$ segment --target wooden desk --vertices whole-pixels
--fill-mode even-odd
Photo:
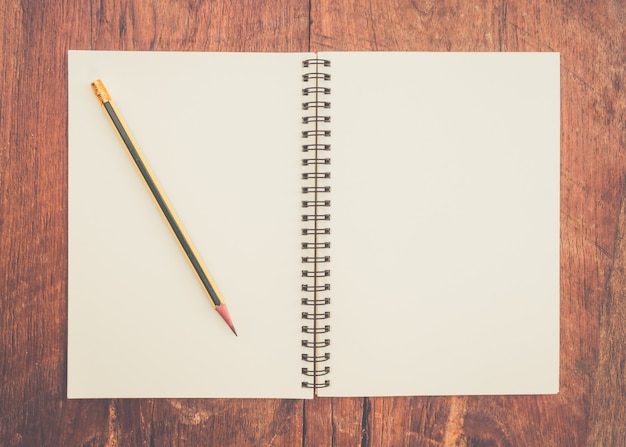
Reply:
[[[0,85],[0,430],[1,446],[331,446],[626,446],[626,211],[623,205],[626,137],[625,61],[626,47],[626,4],[619,0],[557,2],[545,0],[423,1],[305,0],[134,1],[4,1],[0,7],[2,79]],[[242,51],[371,50],[476,51],[561,51],[562,76],[561,331],[561,394],[554,396],[376,398],[293,400],[66,400],[67,248],[67,49]]]

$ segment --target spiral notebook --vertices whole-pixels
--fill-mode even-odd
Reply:
[[[551,53],[208,53],[69,51],[69,177],[68,394],[70,398],[157,397],[310,398],[317,396],[391,396],[414,395],[539,394],[559,392],[559,54]],[[91,90],[93,80],[102,79],[222,293],[239,334],[236,338],[212,307]]]

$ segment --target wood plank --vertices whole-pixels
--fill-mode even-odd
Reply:
[[[0,17],[3,31],[2,46],[3,79],[0,85],[0,313],[0,363],[2,370],[0,385],[0,445],[57,445],[65,391],[66,295],[67,260],[67,159],[66,40],[57,37],[72,35],[76,42],[84,42],[88,36],[78,23],[84,11],[80,5],[73,8],[61,1],[43,7],[36,2],[2,2]]]
[[[589,434],[586,445],[590,447],[597,446],[613,446],[626,445],[626,407],[625,403],[626,375],[626,302],[624,298],[626,294],[626,190],[623,189],[617,238],[615,246],[615,256],[606,292],[606,296],[602,303],[600,311],[600,339],[597,366],[592,387]]]

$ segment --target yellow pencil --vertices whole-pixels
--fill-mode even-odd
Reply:
[[[235,335],[237,334],[229,314],[225,303],[196,250],[171,206],[139,149],[132,138],[101,80],[96,80],[91,85],[94,92],[136,166],[144,181],[154,198],[161,212],[189,261],[215,309],[232,330]]]

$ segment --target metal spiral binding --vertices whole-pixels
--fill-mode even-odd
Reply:
[[[324,377],[330,373],[331,367],[321,363],[330,361],[329,347],[331,342],[328,336],[330,329],[329,321],[331,314],[324,306],[330,305],[331,299],[328,295],[331,288],[330,281],[330,258],[329,251],[331,247],[329,222],[331,217],[330,210],[330,175],[329,167],[331,160],[329,156],[331,131],[329,127],[331,120],[330,112],[331,104],[329,97],[331,90],[328,84],[332,76],[329,72],[330,60],[316,58],[303,61],[303,87],[302,146],[302,189],[303,199],[301,203],[303,210],[301,217],[303,223],[301,248],[304,252],[301,261],[303,265],[301,291],[302,295],[301,302],[305,309],[301,314],[302,322],[302,346],[304,351],[300,359],[304,362],[301,372],[307,378],[301,383],[304,388],[321,388],[330,386],[330,380]]]

